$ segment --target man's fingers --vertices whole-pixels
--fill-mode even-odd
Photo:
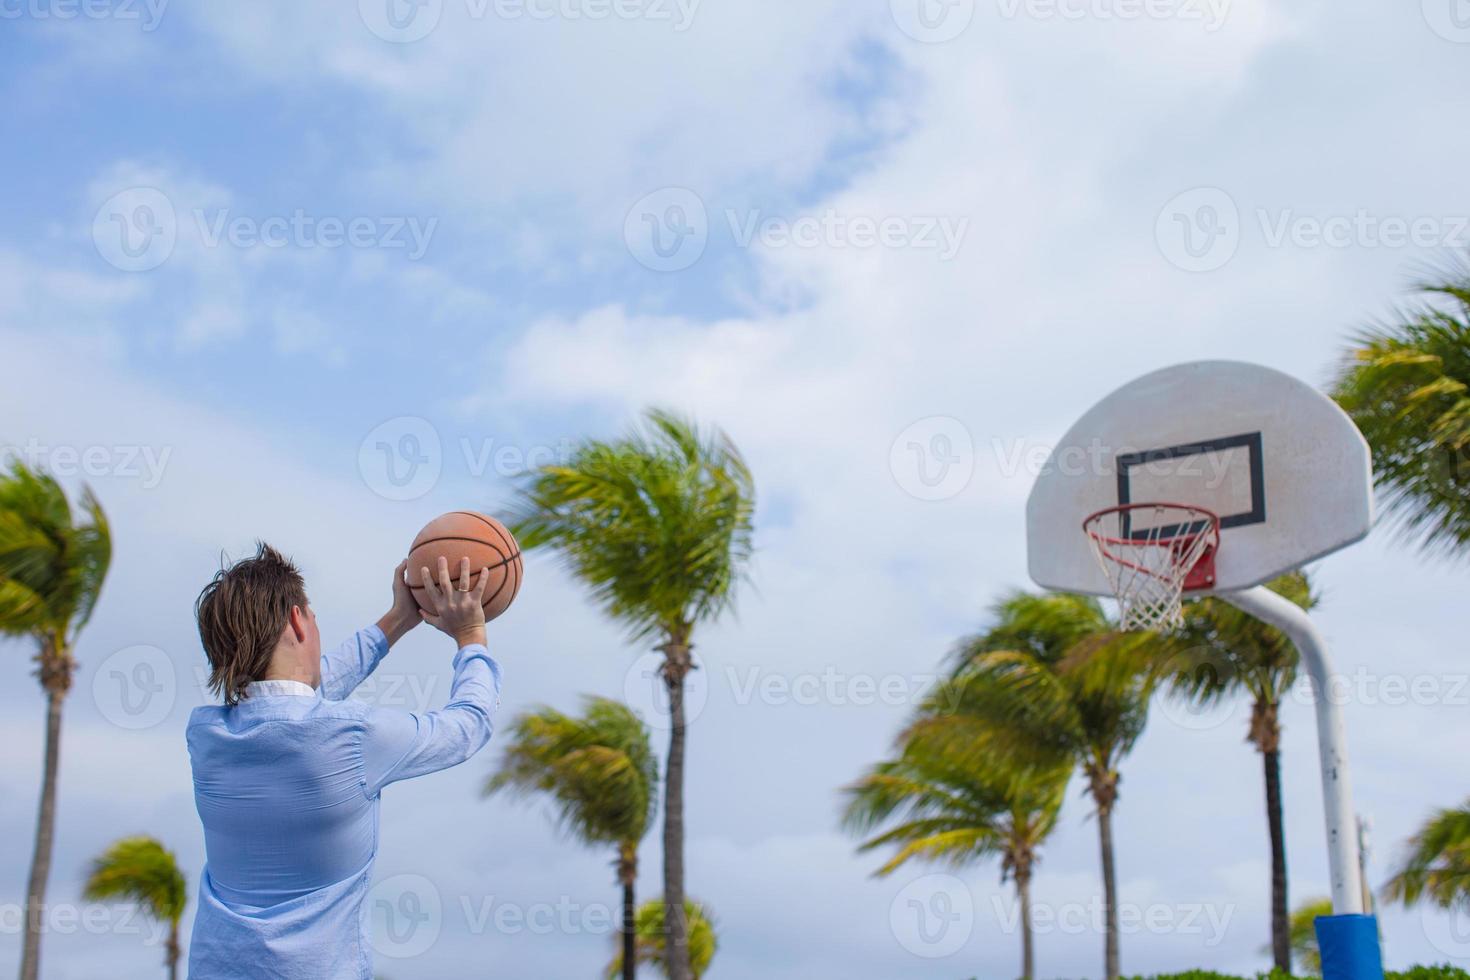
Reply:
[[[431,614],[420,609],[420,614],[423,620],[424,621],[437,628],[441,627],[441,620],[439,616]]]
[[[442,610],[443,606],[443,600],[438,590],[435,585],[428,566],[421,566],[421,583],[428,595],[431,603],[437,610]]]
[[[438,559],[438,570],[439,572],[438,583],[440,585],[446,600],[455,589],[450,576],[448,562],[446,557],[442,556]]]
[[[459,591],[468,593],[471,589],[470,564],[468,557],[464,557],[461,561],[460,566]]]
[[[477,586],[475,590],[475,597],[478,602],[483,605],[483,600],[490,576],[490,571],[488,567],[483,567],[480,572]]]

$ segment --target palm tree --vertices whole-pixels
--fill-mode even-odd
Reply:
[[[687,923],[688,962],[692,977],[697,980],[706,973],[717,950],[718,944],[713,918],[708,909],[693,900],[685,899],[683,920]],[[637,940],[634,955],[638,961],[662,967],[668,977],[667,971],[665,905],[659,900],[648,901],[638,909],[636,919]],[[626,976],[626,946],[614,956],[607,969],[606,977],[611,980],[621,972]]]
[[[1418,287],[1428,299],[1401,311],[1395,323],[1360,332],[1352,341],[1353,347],[1335,383],[1334,396],[1357,424],[1372,447],[1378,485],[1385,493],[1386,511],[1395,518],[1402,536],[1432,552],[1463,552],[1470,543],[1470,262],[1461,260]]]
[[[1185,628],[1173,644],[1165,665],[1173,691],[1203,705],[1215,704],[1236,692],[1245,692],[1253,701],[1247,739],[1261,755],[1264,772],[1265,797],[1271,855],[1272,956],[1276,969],[1289,974],[1292,947],[1288,909],[1288,883],[1284,834],[1280,755],[1281,733],[1279,706],[1297,678],[1298,652],[1288,636],[1222,600],[1207,598],[1187,604]],[[1274,580],[1268,587],[1306,609],[1314,608],[1317,601],[1305,572],[1295,572]]]
[[[1387,898],[1412,906],[1424,898],[1445,909],[1457,906],[1470,910],[1470,799],[1458,808],[1444,809],[1437,812],[1410,841],[1408,851],[1399,870],[1390,881],[1385,890]]]
[[[570,717],[546,706],[516,718],[499,770],[485,785],[487,795],[503,790],[549,794],[556,802],[563,825],[588,844],[612,844],[617,850],[616,871],[623,893],[624,979],[635,977],[635,893],[638,847],[651,821],[656,799],[657,766],[643,722],[626,706],[605,698],[587,697],[583,717]]]
[[[1118,796],[1119,762],[1130,751],[1144,727],[1155,674],[1147,656],[1110,656],[1111,647],[1144,652],[1160,641],[1151,633],[1119,633],[1094,598],[1061,594],[1041,595],[1014,593],[994,607],[995,625],[960,645],[952,678],[926,700],[906,737],[935,738],[976,761],[1009,772],[1049,772],[1063,766],[1078,768],[1086,781],[1098,820],[1105,913],[1105,974],[1109,980],[1119,977],[1118,917],[1112,819]]]
[[[632,640],[656,638],[663,660],[660,674],[669,698],[670,734],[665,773],[663,826],[664,900],[677,911],[669,919],[668,967],[671,980],[689,980],[684,921],[683,800],[686,729],[683,684],[692,667],[693,628],[727,611],[752,550],[754,487],[750,472],[733,443],[719,430],[703,432],[692,422],[665,411],[650,410],[643,427],[614,442],[587,440],[576,447],[566,462],[545,466],[526,474],[510,522],[525,548],[553,548],[588,587],[607,615],[625,626]]]
[[[1314,898],[1304,902],[1291,913],[1289,919],[1289,939],[1291,951],[1304,970],[1311,975],[1318,975],[1321,971],[1321,957],[1315,930],[1315,922],[1317,918],[1334,914],[1330,898]]]
[[[1055,826],[1071,770],[1067,767],[1040,774],[1005,774],[976,766],[971,758],[959,757],[933,740],[912,740],[904,745],[898,758],[878,764],[845,791],[848,799],[843,821],[848,829],[865,834],[886,823],[893,825],[859,845],[862,852],[894,844],[899,848],[874,874],[885,877],[911,859],[943,862],[958,867],[982,857],[1000,856],[1003,882],[1014,881],[1021,920],[1023,980],[1034,978],[1034,950],[1031,921],[1030,885],[1041,845]]]
[[[170,980],[177,980],[180,956],[179,925],[187,903],[186,881],[172,853],[156,840],[144,835],[119,839],[94,861],[84,889],[84,896],[88,901],[129,900],[138,904],[146,914],[169,927],[165,958]]]
[[[30,637],[36,644],[37,675],[47,700],[42,787],[31,866],[26,893],[26,926],[20,974],[21,980],[36,980],[39,968],[41,922],[53,851],[62,705],[72,683],[75,664],[72,652],[78,634],[93,611],[110,563],[111,545],[107,518],[89,489],[80,496],[84,520],[78,524],[66,494],[54,478],[15,461],[8,474],[0,476],[0,633]]]

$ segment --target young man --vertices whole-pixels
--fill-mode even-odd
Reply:
[[[488,654],[482,605],[488,570],[472,585],[468,560],[461,563],[456,584],[442,558],[435,579],[427,568],[420,570],[434,613],[421,613],[404,579],[406,561],[394,572],[392,609],[333,652],[322,654],[317,623],[296,566],[264,543],[254,556],[220,571],[195,604],[200,636],[211,667],[210,684],[225,704],[194,709],[187,730],[197,808],[204,827],[207,863],[202,875],[189,957],[190,979],[372,980],[372,966],[361,909],[370,881],[376,849],[380,791],[389,783],[442,770],[467,760],[488,742],[500,687],[501,669]],[[453,638],[458,648],[448,704],[424,715],[378,708],[346,699],[421,617]]]

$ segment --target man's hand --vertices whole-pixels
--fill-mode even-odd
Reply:
[[[390,646],[421,622],[419,609],[405,576],[408,564],[406,558],[394,571],[392,590],[393,599],[391,608],[377,623],[384,633]]]
[[[461,559],[458,587],[451,581],[447,560],[441,556],[438,563],[438,585],[432,580],[428,566],[421,569],[422,581],[435,613],[420,612],[424,620],[454,638],[460,647],[472,644],[484,645],[486,641],[483,595],[489,580],[489,568],[481,568],[477,585],[471,586],[469,558]]]

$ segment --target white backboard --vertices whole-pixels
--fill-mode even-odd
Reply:
[[[1026,504],[1029,575],[1040,585],[1051,590],[1107,595],[1111,592],[1082,531],[1083,518],[1101,509],[1127,503],[1163,502],[1201,506],[1218,514],[1221,526],[1214,592],[1235,591],[1263,583],[1363,538],[1373,522],[1371,461],[1368,446],[1349,418],[1331,399],[1305,383],[1273,369],[1240,362],[1202,361],[1157,370],[1121,387],[1088,410],[1059,441],[1037,479]]]

